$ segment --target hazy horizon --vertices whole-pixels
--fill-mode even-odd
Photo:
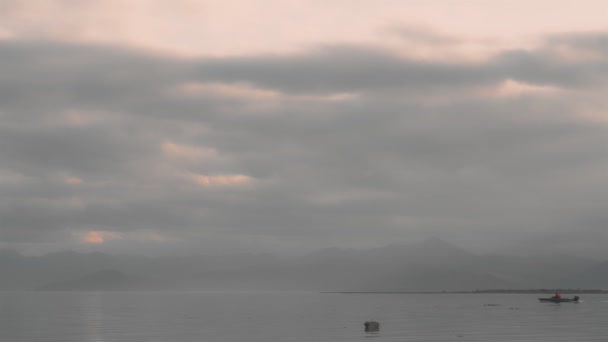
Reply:
[[[517,248],[510,247],[489,249],[479,248],[472,248],[433,235],[432,237],[406,242],[397,242],[374,246],[345,247],[335,246],[320,247],[301,250],[290,251],[268,250],[259,249],[235,251],[206,251],[201,249],[165,250],[152,250],[146,249],[125,251],[120,249],[116,250],[109,248],[97,248],[97,246],[80,246],[55,250],[23,250],[7,247],[0,248],[0,253],[15,253],[23,257],[44,257],[64,253],[87,254],[101,254],[111,256],[120,256],[153,258],[214,257],[228,257],[254,255],[261,256],[265,255],[287,260],[313,256],[323,253],[365,253],[384,250],[397,249],[408,249],[436,241],[451,247],[476,256],[496,256],[530,258],[547,258],[564,256],[591,260],[599,262],[608,261],[608,257],[597,253],[580,253],[551,249]]]
[[[496,289],[537,289],[557,288],[608,289],[607,260],[595,260],[557,254],[525,257],[494,254],[482,255],[474,254],[436,238],[408,245],[394,245],[366,250],[330,248],[299,256],[274,255],[268,252],[221,255],[200,254],[153,256],[115,255],[100,253],[59,252],[40,256],[22,256],[14,252],[0,252],[0,290],[86,291],[215,290],[258,290],[353,291],[466,291]]]

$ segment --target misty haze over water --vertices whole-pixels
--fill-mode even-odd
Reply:
[[[365,250],[331,248],[300,256],[280,256],[264,253],[151,257],[94,253],[63,252],[39,256],[25,256],[9,251],[0,252],[0,290],[84,291],[167,290],[263,290],[346,291],[469,291],[491,289],[533,289],[548,288],[608,289],[608,261],[590,259],[566,255],[532,256],[527,257],[493,254],[474,254],[437,238],[407,245],[395,245]]]

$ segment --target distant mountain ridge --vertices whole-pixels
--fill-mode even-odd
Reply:
[[[567,256],[529,258],[499,255],[475,255],[439,239],[430,239],[420,243],[408,245],[393,245],[367,250],[326,249],[300,258],[283,258],[267,254],[234,255],[226,257],[209,256],[151,257],[65,252],[27,258],[11,251],[0,251],[0,290],[94,290],[98,291],[152,289],[284,289],[330,291],[467,291],[495,289],[562,288],[608,288],[608,263]]]

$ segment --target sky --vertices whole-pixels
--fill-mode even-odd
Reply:
[[[608,157],[608,28],[605,1],[407,0],[305,0],[172,0],[3,0],[0,4],[0,247],[31,254],[70,250],[133,254],[228,253],[248,252],[305,253],[321,248],[368,248],[438,237],[479,253],[561,253],[608,258]]]

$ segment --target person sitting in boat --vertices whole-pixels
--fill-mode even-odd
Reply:
[[[554,297],[557,299],[561,299],[561,294],[558,292],[556,292]]]

